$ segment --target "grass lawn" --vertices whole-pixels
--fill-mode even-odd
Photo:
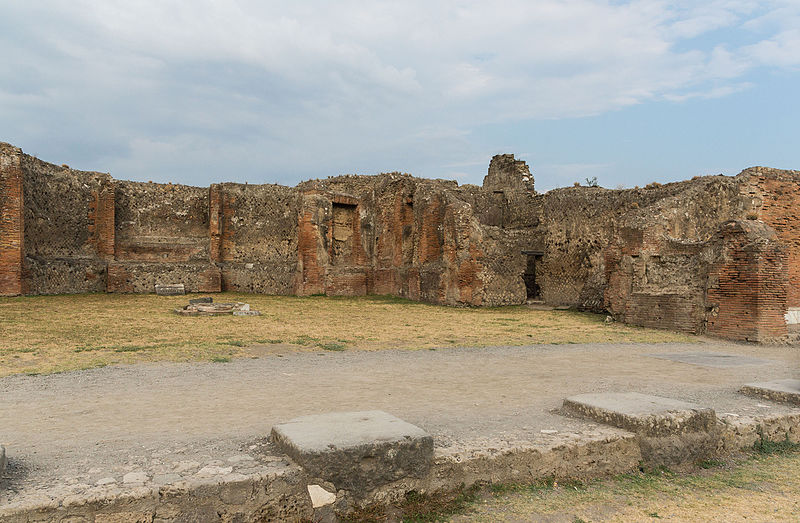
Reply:
[[[404,521],[498,522],[541,521],[580,523],[603,521],[617,522],[676,521],[683,522],[800,521],[800,446],[788,444],[783,449],[753,452],[747,457],[736,460],[702,462],[700,470],[689,474],[676,474],[664,469],[645,473],[625,474],[609,480],[588,483],[544,481],[534,485],[516,486],[494,485],[481,491],[467,492],[454,502],[434,508],[434,512],[408,513]],[[423,509],[431,509],[430,501]]]
[[[377,350],[391,348],[415,349],[436,347],[606,342],[654,342],[693,341],[694,337],[670,332],[604,323],[605,316],[571,311],[540,311],[521,306],[494,308],[455,308],[417,303],[393,297],[292,297],[229,293],[214,294],[215,302],[243,301],[262,312],[261,316],[181,317],[171,311],[186,304],[191,296],[164,297],[153,295],[98,294],[0,298],[0,376],[21,373],[47,373],[117,364],[151,361],[182,361],[203,360],[223,363],[235,357],[251,357],[293,351],[330,350]]]

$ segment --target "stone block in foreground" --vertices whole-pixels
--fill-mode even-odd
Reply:
[[[632,392],[622,393],[607,393],[585,394],[570,397],[564,400],[563,409],[565,413],[589,419],[633,432],[639,436],[639,443],[644,463],[650,466],[686,464],[712,456],[716,451],[720,437],[716,415],[713,409],[678,400]]]
[[[747,384],[742,387],[741,392],[747,395],[761,397],[779,402],[800,405],[800,380],[794,379],[783,379],[761,383],[753,383]]]
[[[712,430],[716,423],[716,416],[713,409],[674,399],[648,395],[632,392],[624,393],[593,393],[574,396],[564,399],[564,409],[569,413],[628,430],[633,432],[650,436],[658,436]]]
[[[363,494],[377,487],[407,477],[423,477],[428,471],[433,461],[433,438],[421,429],[383,411],[332,413],[300,417],[272,427],[271,440],[284,452],[305,469],[308,474],[331,482],[339,489],[346,489],[358,494]]]
[[[166,296],[185,295],[185,287],[182,283],[180,284],[155,284],[155,291],[157,295]]]

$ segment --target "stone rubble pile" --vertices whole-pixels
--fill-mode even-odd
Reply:
[[[191,299],[188,305],[174,310],[175,313],[187,316],[212,315],[256,316],[260,315],[260,311],[255,310],[251,310],[249,304],[240,302],[230,303],[214,303],[212,297],[202,297],[204,298]]]

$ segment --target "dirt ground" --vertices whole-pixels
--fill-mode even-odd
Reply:
[[[699,344],[597,344],[403,350],[294,353],[216,363],[156,363],[110,367],[42,376],[11,376],[0,379],[0,441],[7,447],[10,462],[6,489],[0,489],[0,504],[21,494],[61,482],[88,483],[136,469],[190,461],[198,466],[233,456],[267,436],[272,425],[302,415],[325,412],[381,409],[431,432],[438,448],[456,447],[501,449],[544,438],[543,431],[557,431],[560,435],[578,434],[592,425],[552,413],[566,396],[591,391],[636,391],[691,401],[715,408],[720,416],[750,416],[798,411],[738,394],[742,383],[798,376],[800,367],[797,347],[769,347],[705,341]],[[652,357],[653,353],[683,353],[700,351],[751,357],[747,364],[716,367],[683,363]]]

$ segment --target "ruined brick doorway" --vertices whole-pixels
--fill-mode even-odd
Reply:
[[[523,276],[526,289],[526,299],[536,301],[541,300],[541,289],[540,285],[537,281],[536,275],[537,271],[537,264],[541,264],[543,253],[538,251],[522,251],[522,254],[526,256],[526,267]]]

